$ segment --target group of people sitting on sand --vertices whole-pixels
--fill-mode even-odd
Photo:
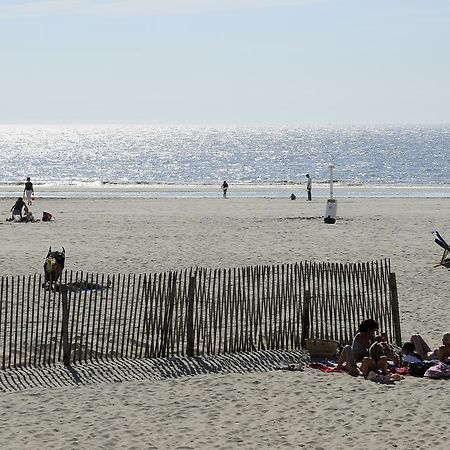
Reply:
[[[440,370],[448,371],[450,377],[450,333],[444,333],[441,346],[432,351],[420,335],[413,335],[409,341],[403,344],[400,354],[395,354],[391,345],[389,345],[385,334],[377,334],[378,324],[374,319],[366,319],[360,325],[357,333],[354,337],[352,344],[344,347],[339,358],[336,371],[344,370],[353,375],[361,375],[374,381],[382,381],[376,377],[388,377],[395,381],[398,374],[394,369],[402,367],[416,370],[418,366],[424,371],[434,366],[439,366]]]
[[[25,184],[24,189],[23,197],[19,197],[11,209],[11,217],[5,220],[9,222],[20,223],[30,223],[40,222],[41,219],[36,219],[33,214],[29,208],[31,206],[34,199],[34,189],[33,184],[30,179],[28,176]],[[42,218],[43,222],[51,221],[55,220],[54,216],[47,212],[43,212]],[[25,204],[24,197],[26,201]]]
[[[34,222],[39,221],[39,219],[35,219],[31,211],[23,200],[23,198],[19,197],[11,209],[11,218],[7,219],[7,221],[16,222]]]

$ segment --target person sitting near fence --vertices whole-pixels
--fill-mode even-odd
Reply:
[[[410,363],[411,364],[416,363],[420,363],[423,361],[423,357],[417,352],[415,346],[413,342],[405,342],[402,347],[401,352],[401,356],[402,364],[400,364],[404,367],[408,367]]]
[[[341,352],[336,371],[345,370],[354,375],[360,375],[361,371],[357,363],[362,362],[364,358],[368,356],[370,347],[377,339],[375,333],[378,329],[378,323],[372,319],[366,319],[359,325],[358,332],[355,336],[351,345],[346,345]]]
[[[423,359],[428,360],[432,360],[436,359],[440,361],[445,363],[450,364],[450,332],[444,334],[442,340],[442,345],[434,350],[432,350],[420,335],[413,335],[410,340],[414,345],[417,352]]]
[[[383,344],[380,342],[374,342],[370,347],[368,351],[369,356],[363,358],[361,369],[362,374],[366,379],[370,371],[385,375],[389,373],[388,366],[388,361],[385,352]]]

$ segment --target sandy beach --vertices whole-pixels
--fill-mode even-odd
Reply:
[[[2,249],[0,253],[1,275],[40,273],[48,247],[66,247],[66,269],[108,273],[134,273],[157,272],[194,266],[221,267],[294,262],[304,260],[352,262],[391,258],[391,270],[397,275],[403,341],[417,331],[433,345],[438,345],[443,332],[450,331],[448,271],[433,267],[441,258],[440,248],[433,242],[432,229],[436,228],[450,240],[450,198],[340,198],[337,224],[323,224],[324,199],[312,201],[259,198],[232,198],[228,199],[67,199],[38,198],[32,209],[37,217],[47,210],[56,216],[55,223],[13,224],[6,222],[13,199],[0,198]],[[448,411],[448,382],[408,378],[393,386],[386,386],[340,374],[324,374],[311,368],[301,372],[279,372],[198,376],[166,381],[146,381],[30,390],[2,395],[0,434],[3,448],[307,448],[447,448],[448,424],[444,414]]]

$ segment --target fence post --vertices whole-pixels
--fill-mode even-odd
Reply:
[[[62,336],[63,358],[63,362],[65,366],[70,366],[70,349],[68,333],[69,311],[69,306],[67,296],[67,285],[62,285],[60,286],[62,297],[62,325],[61,330]]]
[[[187,316],[187,356],[192,357],[194,356],[194,338],[195,337],[194,330],[194,318],[195,296],[196,280],[195,276],[190,276],[188,291]]]
[[[305,295],[302,314],[302,320],[301,343],[301,347],[304,348],[306,347],[306,341],[309,337],[310,329],[310,311],[311,295],[309,290],[305,291]]]
[[[165,312],[164,323],[163,327],[161,331],[161,346],[160,355],[163,357],[169,357],[169,348],[170,334],[172,327],[173,314],[176,291],[176,272],[171,272],[169,275],[169,283],[170,289],[167,301],[165,305]]]
[[[400,319],[397,288],[396,281],[396,277],[395,273],[389,273],[389,282],[390,298],[392,313],[394,329],[395,339],[397,345],[400,346],[402,345],[401,331],[400,324]]]

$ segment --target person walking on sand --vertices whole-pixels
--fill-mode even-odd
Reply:
[[[311,191],[312,187],[312,182],[311,178],[309,174],[306,174],[307,182],[306,191],[307,189],[307,201],[312,201]]]
[[[23,195],[27,200],[27,205],[30,206],[32,205],[32,199],[34,195],[34,191],[33,184],[30,179],[30,177],[27,177],[27,180],[25,184],[24,189]]]
[[[221,187],[223,191],[223,198],[226,199],[227,199],[227,195],[228,183],[224,180],[222,185]]]

